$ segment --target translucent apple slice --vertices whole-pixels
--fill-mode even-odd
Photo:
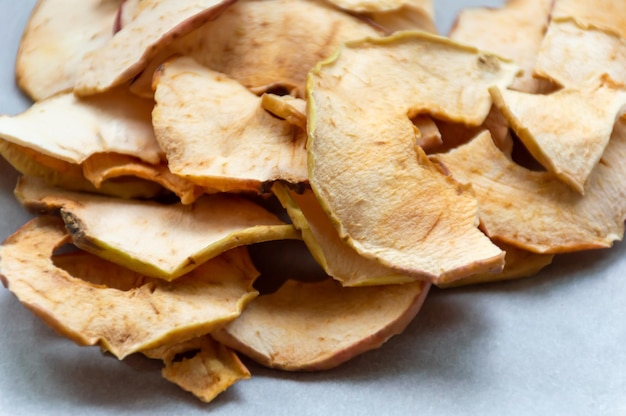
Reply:
[[[284,223],[265,209],[242,197],[221,194],[207,195],[190,205],[174,204],[167,205],[149,201],[126,200],[72,192],[46,186],[30,178],[21,178],[15,191],[18,200],[25,206],[40,212],[54,212],[60,210],[75,244],[87,251],[143,274],[171,281],[189,272],[208,260],[232,248],[264,241],[301,238],[293,226]]]
[[[162,49],[168,46],[172,41],[196,29],[206,22],[216,17],[236,0],[196,0],[174,1],[146,0],[138,4],[138,9],[134,19],[124,26],[107,42],[103,46],[85,54],[78,67],[74,91],[78,95],[89,95],[102,92],[129,81],[143,70],[152,58]]]
[[[19,87],[35,101],[46,98],[60,92],[73,89],[79,63],[85,54],[99,48],[112,38],[115,19],[122,0],[78,0],[69,3],[65,0],[40,0],[34,8],[23,34],[16,60],[16,77]]]
[[[480,49],[489,51],[513,60],[523,69],[523,73],[511,84],[510,88],[527,92],[542,92],[550,87],[546,80],[538,79],[533,76],[533,70],[538,52],[548,25],[553,0],[508,0],[502,8],[466,8],[461,11],[449,34],[451,39],[470,44]]]
[[[123,90],[119,89],[101,95],[80,99],[69,93],[60,94],[34,104],[24,112],[14,116],[0,115],[0,139],[32,149],[38,152],[70,163],[79,164],[93,154],[107,152],[124,154],[134,156],[149,163],[157,164],[161,161],[162,152],[155,139],[151,121],[152,101],[141,99]]]
[[[59,217],[38,217],[22,227],[5,241],[0,249],[0,277],[5,286],[9,288],[23,304],[57,331],[80,345],[97,345],[121,359],[132,353],[193,338],[210,332],[239,316],[244,306],[258,294],[251,286],[258,274],[247,255],[245,248],[237,249],[205,263],[192,272],[173,283],[149,279],[140,285],[126,291],[88,282],[56,266],[51,258],[54,250],[71,239]],[[100,280],[112,279],[129,272],[94,256],[85,270],[90,274],[101,274]]]
[[[237,382],[251,377],[250,372],[240,360],[235,352],[214,340],[209,336],[203,336],[180,343],[165,346],[152,350],[142,352],[151,358],[161,359],[165,366],[162,371],[163,377],[169,381],[176,384],[183,389],[190,392],[204,402],[210,402],[218,395]]]
[[[626,165],[622,162],[626,156],[626,123],[619,121],[615,126],[611,139],[600,161],[589,178],[584,197],[548,172],[531,171],[515,164],[494,146],[488,132],[482,133],[469,143],[446,154],[440,154],[432,157],[444,164],[454,178],[465,184],[471,184],[479,201],[481,223],[487,235],[498,240],[535,253],[558,253],[610,247],[614,241],[622,239],[626,214]]]
[[[318,263],[322,266],[326,273],[338,281],[344,286],[360,286],[405,283],[410,282],[416,279],[381,265],[375,261],[362,256],[340,238],[327,215],[322,209],[312,191],[308,189],[300,193],[293,192],[283,185],[278,183],[273,185],[272,190],[288,213],[295,227],[299,229],[303,239],[309,250]]]
[[[438,118],[478,125],[484,121],[492,105],[487,88],[496,85],[506,87],[515,77],[517,67],[494,56],[443,38],[419,32],[405,32],[385,39],[350,42],[333,58],[320,63],[309,75],[308,87],[309,177],[314,192],[342,238],[362,255],[408,275],[427,276],[434,282],[452,281],[478,272],[502,268],[504,253],[478,230],[478,205],[471,190],[441,173],[415,144],[415,131],[410,119],[417,114],[426,113]]]
[[[490,90],[493,100],[532,155],[548,170],[579,193],[584,193],[587,180],[603,154],[611,136],[616,120],[626,106],[626,87],[615,83],[606,77],[599,79],[592,79],[577,87],[564,88],[550,95],[531,94],[495,88]]]
[[[428,292],[430,283],[418,282],[404,284],[353,288],[345,288],[331,278],[320,282],[306,283],[289,280],[274,293],[261,296],[251,303],[238,319],[212,334],[217,340],[266,366],[291,371],[316,371],[332,368],[362,353],[379,347],[392,336],[402,332],[418,312]]]
[[[238,82],[224,75],[202,66],[189,57],[181,57],[164,64],[155,78],[155,94],[156,106],[153,112],[153,121],[156,138],[167,157],[170,171],[197,184],[225,191],[236,190],[261,191],[268,183],[279,180],[295,183],[307,182],[308,178],[307,168],[306,135],[302,130],[283,120],[278,119],[263,109],[260,98],[249,91]]]

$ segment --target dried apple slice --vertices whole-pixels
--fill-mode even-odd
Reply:
[[[162,66],[155,78],[155,99],[157,104],[153,112],[153,121],[156,138],[166,154],[170,171],[197,184],[224,191],[239,190],[260,191],[266,183],[281,180],[295,183],[306,182],[308,178],[307,168],[306,135],[302,130],[273,116],[262,108],[261,99],[234,80],[200,65],[191,58],[181,57],[172,60]]]
[[[468,8],[461,11],[449,34],[451,39],[470,44],[480,49],[489,51],[513,60],[520,65],[524,72],[511,84],[509,88],[527,92],[541,92],[549,88],[545,80],[533,78],[533,70],[538,52],[548,25],[553,0],[508,0],[503,8]]]
[[[261,104],[264,109],[276,116],[287,121],[287,122],[300,128],[306,131],[306,101],[289,95],[281,96],[269,93],[266,93],[261,96]]]
[[[258,274],[244,248],[231,251],[204,264],[174,283],[151,279],[140,286],[124,291],[94,284],[73,276],[66,271],[55,266],[51,258],[54,250],[70,240],[61,219],[54,217],[38,217],[26,224],[6,240],[0,248],[0,277],[4,285],[10,289],[23,304],[59,332],[81,345],[98,345],[121,359],[135,352],[183,341],[212,331],[239,316],[244,306],[258,294],[251,286]],[[96,258],[90,260],[89,273],[98,273],[112,276],[125,272],[115,265]]]
[[[431,17],[434,17],[434,6],[432,0],[325,0],[344,10],[357,13],[372,12],[390,11],[399,9],[408,5],[422,9],[425,13]]]
[[[565,88],[549,95],[531,94],[495,88],[490,90],[494,101],[531,154],[548,170],[579,193],[584,193],[587,180],[603,154],[611,136],[616,119],[626,105],[626,89],[624,85],[616,84],[606,77],[587,81],[578,87]]]
[[[143,353],[151,358],[161,359],[165,366],[162,371],[163,377],[169,381],[176,384],[185,390],[190,392],[204,402],[210,402],[219,394],[240,380],[249,379],[251,375],[249,371],[240,360],[235,352],[214,340],[208,335],[172,345],[166,345],[154,350],[144,351]],[[182,355],[182,359],[177,358]]]
[[[69,93],[60,94],[36,103],[22,113],[14,116],[0,115],[0,139],[32,149],[36,152],[78,165],[94,153],[109,152],[131,155],[147,162],[155,164],[161,161],[162,152],[155,139],[151,121],[152,102],[137,97],[123,90],[116,90],[101,95],[80,99]]]
[[[411,119],[416,128],[416,144],[427,152],[432,149],[439,147],[443,144],[442,137],[438,127],[432,118],[424,114],[421,114]]]
[[[626,16],[624,13],[624,4],[622,0],[555,0],[552,12],[552,18],[558,20],[572,18],[583,27],[594,27],[611,32],[623,38],[626,38]]]
[[[606,31],[591,27],[583,28],[571,19],[551,20],[551,22],[538,54],[534,71],[540,76],[550,79],[564,87],[573,87],[593,78],[597,78],[604,74],[621,83],[626,84],[626,39]]]
[[[608,145],[600,161],[589,178],[585,195],[577,193],[550,173],[531,171],[513,163],[494,146],[488,132],[482,133],[469,143],[446,154],[431,156],[444,164],[454,178],[473,187],[479,202],[481,223],[487,235],[496,240],[537,253],[557,253],[610,247],[613,242],[623,237],[626,208],[626,165],[622,162],[626,156],[626,123],[620,120],[616,125]]]
[[[344,286],[360,286],[405,283],[415,281],[414,277],[407,276],[360,255],[340,238],[326,214],[322,209],[310,188],[300,194],[292,191],[282,184],[273,184],[272,190],[286,210],[295,227],[300,230],[302,238],[313,256],[327,274],[340,282]]]
[[[427,294],[430,284],[425,282],[415,282],[406,284],[351,288],[345,288],[331,278],[320,282],[306,283],[289,280],[274,293],[261,296],[249,305],[239,318],[211,335],[217,340],[266,366],[291,371],[316,371],[332,368],[362,353],[379,347],[393,335],[401,333],[418,312]]]
[[[43,99],[57,93],[73,89],[78,65],[85,54],[102,46],[113,36],[114,21],[122,0],[78,0],[69,3],[65,0],[40,0],[33,10],[23,34],[16,60],[16,80],[21,89],[35,101]]]
[[[471,274],[502,268],[504,253],[478,230],[478,205],[470,189],[441,174],[415,143],[415,133],[410,118],[423,112],[435,117],[475,125],[482,123],[492,106],[487,88],[496,85],[506,87],[515,77],[517,67],[496,57],[446,39],[421,32],[404,32],[388,38],[350,42],[333,58],[320,63],[309,75],[308,132],[310,183],[323,208],[329,215],[341,237],[361,254],[408,275],[427,276],[435,282],[451,281]]]
[[[89,252],[143,274],[167,280],[173,280],[189,272],[208,260],[232,248],[264,241],[301,238],[293,226],[284,223],[265,209],[241,197],[221,194],[207,195],[188,205],[177,204],[165,205],[149,201],[125,200],[72,192],[46,186],[31,178],[20,178],[15,191],[18,200],[26,207],[43,212],[52,212],[60,210],[76,245]]]
[[[139,5],[134,19],[124,26],[107,42],[103,46],[84,55],[78,67],[74,90],[75,94],[83,96],[102,92],[129,81],[143,70],[150,60],[162,49],[168,46],[172,41],[196,29],[208,21],[215,18],[236,0],[196,0],[174,1],[144,0]]]

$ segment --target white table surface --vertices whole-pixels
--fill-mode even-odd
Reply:
[[[101,355],[97,347],[79,347],[62,338],[22,307],[10,292],[0,287],[0,415],[126,414],[144,415],[410,415],[626,415],[626,247],[618,243],[614,249],[559,257],[549,268],[535,277],[512,282],[448,291],[432,290],[422,310],[403,334],[393,338],[379,350],[369,352],[334,370],[320,373],[294,374],[268,370],[246,361],[254,376],[233,386],[208,406],[160,377],[160,363],[133,356],[123,362]],[[34,0],[0,0],[0,113],[14,114],[25,109],[29,101],[20,95],[13,83],[13,64],[19,38]],[[14,200],[12,191],[17,175],[4,161],[0,161],[0,236],[2,240],[29,218]],[[498,5],[503,2],[436,0],[439,27],[446,30],[460,6]]]

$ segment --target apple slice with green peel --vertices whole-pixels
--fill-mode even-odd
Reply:
[[[373,260],[362,256],[340,238],[326,214],[322,209],[312,191],[308,188],[301,193],[296,193],[280,183],[273,184],[272,190],[288,213],[295,227],[300,230],[302,238],[313,256],[322,267],[328,275],[339,281],[344,286],[360,286],[405,283],[415,281],[415,277],[408,276],[384,266]]]
[[[349,288],[343,287],[332,278],[320,282],[306,283],[289,280],[274,293],[260,296],[248,306],[239,318],[212,334],[214,338],[265,366],[292,371],[315,371],[333,368],[362,353],[379,347],[392,336],[402,332],[419,311],[431,285],[426,282],[415,282],[406,284]]]
[[[259,192],[269,183],[279,180],[295,183],[308,182],[306,143],[306,133],[286,121],[278,119],[263,109],[261,105],[262,99],[249,91],[238,82],[223,74],[211,70],[185,56],[166,62],[155,76],[155,95],[156,105],[153,112],[153,122],[156,138],[166,155],[170,171],[197,184],[224,191],[252,191]]]
[[[582,27],[572,19],[560,19],[551,21],[537,57],[534,70],[538,75],[552,80],[564,87],[575,87],[590,79],[599,77],[606,73],[611,79],[626,85],[626,39],[612,33],[593,27]]]
[[[415,130],[410,118],[423,113],[442,119],[478,125],[484,121],[492,105],[488,90],[492,85],[505,87],[513,81],[518,70],[516,66],[495,56],[444,38],[420,32],[404,32],[388,38],[350,42],[330,59],[322,62],[309,74],[308,89],[309,179],[316,196],[342,238],[362,255],[407,275],[427,277],[436,283],[450,281],[485,271],[497,271],[502,268],[504,253],[478,230],[478,203],[469,187],[461,185],[442,173],[415,143]]]
[[[133,19],[121,28],[112,38],[99,48],[85,54],[78,67],[75,83],[74,93],[82,96],[100,93],[129,81],[141,72],[156,54],[176,39],[189,33],[208,21],[216,18],[221,12],[232,4],[236,0],[182,0],[176,1],[144,0],[138,5],[138,9]]]
[[[553,0],[508,0],[502,8],[483,7],[477,8],[468,8],[461,10],[449,34],[451,39],[470,44],[480,49],[490,51],[513,60],[520,65],[524,72],[510,85],[511,89],[533,93],[545,91],[551,87],[546,80],[534,78],[533,71],[537,54],[539,50],[549,22]]]
[[[29,97],[36,101],[46,98],[60,92],[73,89],[78,65],[85,54],[100,47],[113,37],[115,19],[122,0],[84,0],[74,1],[70,4],[64,0],[40,0],[33,10],[22,37],[16,60],[16,79],[19,86]]]
[[[143,353],[151,358],[161,359],[165,366],[162,371],[163,377],[169,381],[176,384],[183,389],[190,392],[204,402],[210,402],[219,394],[237,382],[251,377],[250,372],[240,360],[235,352],[214,340],[208,335],[172,345],[166,345],[154,350],[144,351]],[[183,358],[179,359],[182,354]]]
[[[142,284],[125,291],[91,283],[78,277],[74,277],[54,264],[52,256],[56,249],[71,240],[60,218],[46,216],[33,219],[6,240],[0,248],[0,278],[22,303],[57,331],[81,345],[97,345],[121,359],[133,353],[194,338],[213,331],[239,316],[244,306],[259,294],[251,286],[258,273],[252,264],[245,248],[236,249],[205,263],[192,272],[174,282],[149,279]],[[130,272],[94,256],[84,270],[90,274],[101,274],[100,280],[115,279],[116,275]]]
[[[482,133],[469,143],[447,153],[431,156],[443,164],[457,180],[473,187],[480,206],[480,220],[485,233],[495,240],[504,242],[526,250],[538,253],[558,253],[610,247],[614,242],[623,238],[626,209],[626,165],[622,162],[626,156],[626,122],[621,120],[616,123],[611,139],[600,161],[589,178],[585,194],[581,195],[548,172],[531,171],[515,164],[494,146],[488,132]]]
[[[143,274],[171,281],[189,272],[208,260],[232,248],[265,241],[288,239],[300,239],[299,234],[292,225],[286,224],[262,207],[242,197],[222,194],[206,195],[190,205],[174,204],[165,205],[149,201],[126,200],[72,192],[46,186],[39,181],[24,177],[19,181],[15,191],[17,198],[24,206],[40,212],[54,212],[59,210],[77,246],[101,257]]]
[[[565,88],[549,95],[533,94],[495,88],[490,90],[495,104],[505,116],[513,129],[529,151],[544,167],[573,189],[581,194],[585,193],[585,184],[603,154],[611,136],[616,120],[626,106],[626,86],[615,83],[606,76],[599,79],[592,79],[576,87]]]
[[[111,152],[134,156],[149,163],[160,163],[163,153],[155,139],[151,121],[152,101],[141,99],[122,89],[116,89],[105,94],[81,99],[70,93],[60,94],[38,102],[25,111],[15,116],[0,115],[0,139],[32,149],[38,152],[70,163],[79,164],[95,153]]]

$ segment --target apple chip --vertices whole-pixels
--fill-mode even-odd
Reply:
[[[137,97],[120,89],[96,96],[80,99],[69,93],[60,94],[36,103],[22,113],[14,116],[0,115],[0,140],[5,140],[70,163],[79,164],[94,153],[109,152],[131,155],[147,162],[155,164],[160,162],[162,153],[155,139],[151,121],[152,102]]]
[[[443,38],[420,32],[404,32],[385,39],[372,39],[349,43],[335,56],[319,64],[309,75],[308,127],[310,183],[323,208],[330,217],[340,236],[365,257],[373,259],[404,274],[430,278],[434,282],[450,281],[483,271],[501,269],[504,253],[478,230],[478,205],[470,189],[441,174],[440,170],[429,161],[422,149],[415,145],[415,131],[410,117],[427,112],[432,116],[473,125],[482,124],[492,105],[487,88],[497,85],[505,87],[514,79],[518,67],[494,56]]]
[[[548,170],[579,193],[584,193],[586,181],[602,156],[609,141],[616,120],[623,108],[626,108],[626,88],[622,85],[617,85],[608,78],[590,80],[579,87],[564,88],[550,95],[531,94],[494,88],[490,90],[494,101],[531,154]],[[552,110],[545,111],[546,107]]]
[[[35,101],[40,100],[62,91],[71,90],[74,86],[78,64],[86,53],[97,49],[106,43],[113,35],[114,21],[122,0],[40,0],[33,10],[22,37],[16,61],[16,80],[21,89]]]
[[[416,144],[427,152],[432,149],[441,146],[443,143],[440,131],[433,119],[427,115],[423,114],[420,114],[413,118],[412,121],[416,129]]]
[[[508,0],[503,8],[469,8],[461,11],[449,35],[451,39],[470,44],[480,49],[489,51],[513,60],[521,66],[523,73],[511,84],[510,88],[527,92],[542,92],[548,88],[546,80],[533,78],[533,70],[538,52],[548,25],[553,0]]]
[[[315,371],[333,368],[359,354],[379,347],[393,335],[401,333],[419,311],[431,284],[424,282],[415,282],[406,284],[351,288],[345,288],[331,278],[320,282],[308,283],[289,280],[274,293],[261,296],[251,302],[238,319],[212,334],[217,340],[246,355],[265,366],[292,371]]]
[[[322,266],[326,273],[337,280],[344,286],[358,286],[405,283],[417,280],[413,277],[407,276],[360,255],[350,246],[339,237],[330,220],[319,204],[312,191],[308,189],[299,194],[290,190],[284,185],[278,183],[273,185],[272,190],[286,210],[296,228],[300,230],[303,239],[309,250],[318,263]]]
[[[168,46],[172,41],[192,31],[208,21],[215,18],[236,0],[184,0],[174,1],[144,0],[138,5],[138,9],[133,19],[119,30],[112,38],[101,47],[85,54],[78,67],[74,90],[77,95],[89,95],[102,92],[129,81],[143,70],[150,60],[162,49]]]
[[[584,196],[575,191],[548,172],[531,171],[513,163],[495,147],[488,132],[482,133],[469,143],[446,154],[439,154],[432,157],[444,164],[456,180],[471,185],[479,201],[481,223],[487,235],[496,240],[536,253],[557,253],[610,247],[613,242],[622,238],[626,213],[626,165],[622,162],[626,156],[626,122],[620,121],[616,125],[608,145],[600,161],[590,176]]]
[[[563,19],[572,18],[583,27],[594,27],[611,32],[623,38],[626,38],[626,16],[624,13],[624,4],[623,0],[555,0],[552,15],[553,19],[558,20]]]
[[[439,33],[435,24],[433,15],[427,10],[419,6],[419,0],[413,4],[406,4],[398,9],[386,11],[377,11],[365,13],[360,15],[386,35],[390,35],[398,31],[411,30],[420,30],[435,34]]]
[[[306,131],[306,101],[299,98],[287,95],[282,96],[270,93],[264,93],[261,97],[261,105],[265,110],[278,117],[287,121],[287,122],[300,128]]]
[[[172,345],[166,345],[154,350],[143,351],[150,358],[161,359],[165,365],[162,372],[164,378],[190,392],[204,402],[210,402],[219,394],[240,380],[249,379],[251,375],[249,371],[240,360],[235,352],[214,340],[208,335]]]
[[[273,116],[262,108],[261,99],[233,79],[204,67],[187,57],[181,57],[164,64],[155,78],[155,94],[156,106],[153,112],[153,121],[156,138],[165,152],[171,172],[197,184],[225,191],[238,190],[259,191],[268,183],[278,180],[299,183],[308,181],[305,131]]]
[[[538,54],[535,66],[535,72],[540,76],[548,78],[564,87],[570,86],[574,87],[590,79],[597,78],[605,74],[617,82],[626,84],[626,39],[606,31],[591,27],[583,28],[570,18],[561,20],[552,20]]]
[[[239,196],[222,194],[206,195],[190,205],[174,204],[166,205],[149,201],[127,200],[72,192],[46,186],[31,178],[21,178],[15,190],[16,197],[24,206],[40,212],[54,212],[60,210],[75,244],[84,250],[143,274],[167,280],[173,280],[189,272],[208,260],[232,248],[259,242],[281,239],[300,239],[299,235],[292,225],[285,224],[274,215],[258,205]]]
[[[132,353],[193,338],[210,332],[239,316],[244,306],[258,294],[251,286],[258,273],[251,262],[244,248],[231,251],[204,264],[174,283],[157,280],[152,280],[126,291],[90,283],[55,266],[51,258],[54,250],[70,240],[60,218],[43,216],[32,220],[7,239],[0,248],[0,279],[13,292],[23,304],[59,332],[81,345],[98,345],[121,359]],[[100,273],[113,279],[119,273],[125,273],[113,264],[95,258],[90,260],[89,274]]]

